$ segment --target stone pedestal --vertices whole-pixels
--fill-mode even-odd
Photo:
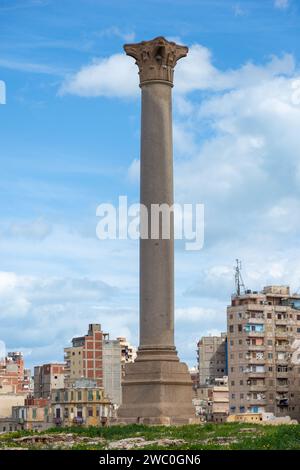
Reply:
[[[151,233],[153,222],[151,218],[151,206],[155,204],[173,206],[173,166],[172,143],[172,99],[173,73],[177,60],[187,55],[187,48],[167,41],[163,38],[157,38],[151,41],[124,46],[126,53],[135,58],[138,65],[142,92],[141,149],[141,176],[140,201],[148,210],[148,219],[141,222],[141,233],[148,232],[148,238],[140,239],[140,344],[135,363],[126,365],[124,381],[122,385],[122,404],[118,411],[118,422],[132,423],[136,422],[148,424],[178,424],[194,422],[195,412],[192,402],[192,382],[187,366],[179,361],[174,343],[174,240],[173,213],[169,215],[170,236],[165,240],[160,229],[158,238],[152,240]]]

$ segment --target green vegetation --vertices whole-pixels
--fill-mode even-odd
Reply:
[[[220,449],[254,449],[296,449],[300,450],[300,425],[280,425],[276,426],[253,424],[239,424],[229,423],[227,424],[208,424],[170,427],[162,426],[148,426],[138,425],[114,426],[103,428],[92,427],[88,428],[79,427],[63,428],[56,428],[40,433],[26,431],[2,434],[0,436],[0,448],[49,449],[101,449],[120,448],[161,449],[193,449],[197,450]]]

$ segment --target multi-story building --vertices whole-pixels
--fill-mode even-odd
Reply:
[[[109,339],[109,335],[105,333],[103,344],[103,384],[106,396],[110,399],[113,404],[117,407],[121,404],[122,397],[121,388],[122,366],[122,347],[119,338],[115,340]]]
[[[34,430],[39,431],[47,429],[53,426],[51,414],[51,405],[50,400],[40,398],[28,397],[25,401],[24,405],[12,407],[12,420],[16,425],[18,429],[30,430]]]
[[[122,378],[125,374],[125,364],[127,363],[134,362],[134,361],[136,357],[136,348],[129,343],[125,337],[118,337],[117,340],[119,341],[121,348],[121,358],[122,374]]]
[[[266,412],[274,413],[275,416],[281,416],[288,415],[296,419],[300,419],[300,295],[290,295],[290,289],[286,286],[267,286],[260,292],[247,290],[242,294],[232,296],[231,304],[227,310],[228,340],[228,366],[230,413],[253,412],[257,413]]]
[[[50,363],[34,367],[34,397],[39,398],[50,399],[52,390],[64,387],[64,373],[65,363]]]
[[[105,397],[103,388],[99,388],[96,381],[85,379],[81,379],[74,382],[71,387],[54,390],[52,392],[52,410],[53,422],[58,426],[69,426],[73,425],[94,426],[105,425],[113,415],[113,408],[109,399]]]
[[[3,388],[7,387],[11,388],[12,392],[19,394],[20,393],[29,393],[31,384],[30,370],[24,368],[24,363],[23,354],[20,352],[9,352],[6,357],[0,360],[0,388],[5,389]]]
[[[212,388],[212,404],[211,411],[212,421],[217,422],[226,422],[227,418],[229,414],[229,398],[228,377],[226,376],[221,379],[219,378],[215,379],[216,384]]]
[[[203,336],[197,344],[197,355],[199,375],[199,385],[208,385],[214,383],[216,378],[221,378],[225,375],[227,375],[227,360],[226,356],[227,352],[227,346],[226,333],[221,333],[221,336]]]
[[[98,387],[103,387],[103,366],[102,362],[103,348],[103,334],[100,324],[90,324],[87,335],[80,337],[76,337],[72,339],[72,346],[64,349],[66,365],[65,368],[65,386],[68,387],[77,380],[83,378],[96,381]]]

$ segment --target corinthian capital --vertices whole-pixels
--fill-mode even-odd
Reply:
[[[123,45],[126,54],[136,59],[136,63],[139,67],[140,83],[141,86],[150,81],[164,81],[171,85],[173,84],[173,77],[175,65],[179,59],[186,56],[188,52],[188,48],[166,40],[164,37],[158,37],[149,41],[143,41],[139,43]]]

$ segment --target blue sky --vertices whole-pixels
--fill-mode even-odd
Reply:
[[[6,82],[8,104],[0,106],[0,193],[0,338],[9,350],[23,350],[29,365],[63,358],[63,348],[74,335],[84,333],[89,322],[98,322],[113,336],[125,334],[136,345],[138,334],[138,244],[134,241],[99,241],[96,237],[96,206],[103,202],[117,202],[119,195],[127,195],[131,202],[138,202],[138,177],[140,104],[135,62],[123,54],[122,44],[163,35],[189,46],[191,52],[176,66],[174,96],[174,135],[175,197],[178,202],[205,204],[205,245],[200,252],[185,252],[179,243],[176,247],[176,342],[181,358],[193,365],[196,361],[196,343],[201,335],[225,329],[225,311],[234,287],[233,268],[235,258],[242,258],[246,287],[258,289],[270,283],[290,283],[294,291],[300,287],[299,202],[300,165],[299,153],[300,104],[299,95],[300,2],[296,0],[235,1],[227,0],[144,1],[68,0],[0,0],[0,79]]]

